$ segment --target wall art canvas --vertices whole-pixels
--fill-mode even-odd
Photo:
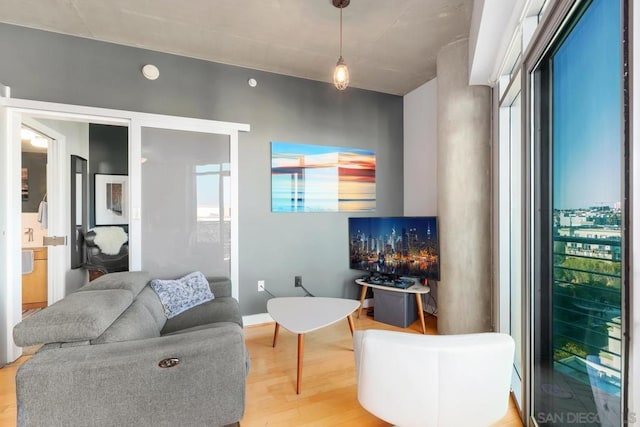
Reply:
[[[115,175],[95,174],[95,209],[96,225],[124,225],[128,224],[128,175]]]
[[[272,182],[272,212],[374,212],[376,208],[376,154],[372,150],[276,142],[272,142],[271,148],[272,154],[271,174]]]

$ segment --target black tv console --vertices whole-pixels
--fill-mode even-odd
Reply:
[[[413,279],[401,277],[399,278],[386,275],[378,274],[374,274],[370,275],[364,276],[360,279],[369,284],[387,286],[402,289],[406,289],[410,287],[416,283]]]

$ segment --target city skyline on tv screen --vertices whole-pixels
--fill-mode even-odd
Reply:
[[[407,276],[439,280],[439,247],[437,223],[437,217],[359,217],[349,219],[350,268],[383,274],[398,276]]]

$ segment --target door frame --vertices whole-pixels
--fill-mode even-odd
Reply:
[[[47,187],[47,201],[48,219],[47,236],[58,235],[62,236],[66,235],[65,208],[62,202],[62,197],[65,192],[64,180],[66,144],[66,137],[35,119],[31,116],[20,114],[20,122],[41,133],[49,138],[51,142],[47,150],[47,171],[46,175]],[[65,260],[69,252],[62,249],[64,247],[49,247],[47,253],[47,306],[52,304],[64,297],[64,267],[69,262]]]
[[[525,154],[522,147],[524,122],[523,117],[521,77],[520,68],[513,72],[515,76],[505,90],[503,95],[497,103],[499,142],[497,146],[498,192],[497,214],[498,218],[498,240],[499,254],[497,262],[498,276],[498,330],[509,335],[519,334],[520,340],[519,352],[520,360],[513,363],[511,386],[514,397],[521,416],[525,405],[525,396],[524,389],[525,379],[526,329],[524,325],[524,292],[521,287],[520,302],[514,307],[511,294],[515,286],[521,286],[520,282],[514,283],[512,274],[514,270],[512,240],[524,241],[525,226],[524,217],[526,192],[522,191],[524,167],[523,161]],[[515,212],[512,212],[514,187],[513,167],[518,167],[520,173],[519,186],[515,188],[520,195]],[[512,109],[519,96],[520,100],[519,130],[515,132],[512,128]],[[514,329],[511,322],[512,312],[515,308],[520,310],[521,327]],[[520,255],[517,259],[520,277],[524,278],[525,255],[522,247]],[[514,215],[519,217],[520,224],[517,230],[513,229],[512,219]],[[513,156],[514,148],[520,151],[514,160]],[[515,365],[519,363],[519,372]]]
[[[0,200],[7,200],[4,210],[0,215],[0,270],[4,270],[0,275],[0,283],[4,282],[4,286],[0,286],[0,305],[4,305],[5,318],[0,320],[0,365],[17,359],[21,354],[21,349],[14,344],[12,336],[13,327],[21,321],[21,288],[10,283],[20,283],[20,251],[21,247],[20,220],[21,203],[18,190],[20,185],[19,130],[22,114],[37,118],[129,126],[129,163],[128,167],[130,180],[129,196],[130,270],[141,270],[141,133],[142,127],[147,127],[228,135],[230,139],[231,183],[231,270],[232,296],[239,300],[239,248],[238,203],[239,132],[250,132],[250,125],[237,123],[147,113],[10,98],[10,90],[5,90],[5,96],[0,96],[0,152],[4,151],[6,162],[0,170]],[[69,265],[61,266],[62,271],[68,271]],[[58,153],[66,160],[66,153]]]

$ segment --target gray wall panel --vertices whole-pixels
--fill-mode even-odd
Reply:
[[[305,214],[274,214],[270,212],[270,141],[279,141],[373,149],[377,155],[377,215],[403,215],[403,106],[401,97],[350,88],[343,92],[337,91],[331,84],[290,77],[139,49],[0,24],[0,53],[4,59],[0,64],[0,82],[11,87],[13,97],[247,123],[251,125],[251,133],[240,133],[239,183],[240,187],[240,302],[243,315],[266,312],[267,293],[257,293],[257,280],[265,280],[267,289],[280,296],[301,294],[293,285],[293,275],[302,275],[305,287],[318,295],[357,297],[358,291],[352,279],[362,274],[348,268],[347,213]],[[159,67],[160,77],[155,82],[142,78],[140,69],[147,62]],[[250,88],[246,82],[251,77],[258,79],[258,87]],[[334,64],[327,64],[328,73]]]

